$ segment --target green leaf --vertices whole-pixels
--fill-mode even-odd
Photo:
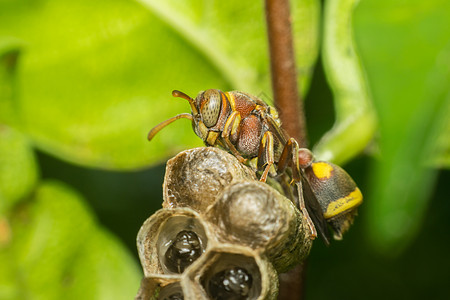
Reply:
[[[73,269],[71,275],[73,282],[72,288],[69,292],[69,299],[90,299],[94,300],[99,299],[133,299],[138,289],[142,275],[138,269],[136,262],[115,237],[103,230],[96,230],[85,242],[82,249],[73,264]]]
[[[130,256],[116,240],[97,226],[90,213],[85,206],[81,197],[64,185],[54,182],[45,182],[37,189],[34,199],[16,210],[9,219],[12,234],[9,244],[0,247],[0,265],[7,266],[7,270],[0,272],[0,295],[8,297],[1,299],[59,299],[63,298],[72,299],[129,299],[133,297],[138,287],[140,276],[137,266]],[[16,278],[13,283],[7,278]],[[8,272],[11,277],[3,275]]]
[[[336,114],[336,120],[332,129],[326,133],[314,148],[315,156],[319,159],[339,164],[343,164],[361,152],[371,140],[375,132],[376,126],[376,117],[368,91],[365,75],[359,59],[353,38],[352,19],[353,12],[358,0],[327,0],[325,6],[324,20],[323,57],[326,76],[333,91]]]
[[[430,166],[437,168],[450,168],[450,117],[450,92],[448,87],[450,86],[450,42],[444,51],[438,57],[439,62],[437,63],[430,79],[428,83],[427,88],[434,97],[440,97],[443,104],[438,104],[438,110],[435,114],[433,124],[430,130],[427,144],[430,146],[430,150],[425,159]]]
[[[0,202],[0,215],[7,212],[14,204],[30,194],[36,184],[38,173],[37,167],[33,151],[26,138],[18,131],[5,125],[0,125],[0,194],[3,198]]]
[[[5,213],[17,202],[28,195],[31,191],[36,183],[38,175],[34,154],[28,141],[24,135],[5,124],[16,124],[16,118],[14,114],[13,101],[15,88],[15,80],[14,76],[18,55],[17,44],[8,39],[0,39],[0,216]]]
[[[15,74],[19,52],[19,42],[10,38],[0,38],[0,124],[14,124],[16,116],[14,112],[14,100],[13,102],[15,87]]]
[[[448,130],[443,124],[448,126],[449,79],[450,38],[445,28],[450,28],[450,3],[444,0],[399,2],[366,0],[362,2],[356,11],[355,20],[356,39],[361,50],[361,56],[367,71],[375,106],[378,113],[380,124],[380,134],[378,144],[381,156],[374,161],[371,170],[371,181],[372,189],[369,193],[366,202],[368,214],[368,233],[376,248],[386,253],[398,254],[413,240],[421,226],[437,171],[428,168],[430,156],[435,154],[436,144],[443,129]]]
[[[187,40],[221,72],[234,89],[245,91],[253,94],[266,93],[270,92],[270,79],[268,49],[265,28],[265,15],[263,1],[251,1],[244,3],[238,0],[205,2],[196,0],[179,1],[175,0],[162,1],[154,0],[139,0]],[[316,0],[298,0],[291,3],[292,23],[296,53],[297,66],[299,74],[299,83],[303,93],[307,91],[318,52],[320,3]]]
[[[177,113],[189,111],[188,103],[179,99],[173,99],[170,94],[173,89],[179,89],[194,97],[198,91],[208,88],[239,89],[259,95],[270,93],[269,69],[263,2],[221,1],[145,1],[144,6],[135,2],[122,0],[105,1],[44,1],[0,4],[0,35],[14,36],[25,44],[21,65],[21,97],[17,106],[19,115],[27,132],[39,148],[63,159],[89,166],[118,169],[130,169],[146,166],[188,147],[201,145],[201,141],[195,136],[190,125],[183,121],[168,127],[149,144],[145,136],[153,126]],[[293,3],[298,61],[302,61],[299,72],[307,74],[302,84],[305,92],[317,54],[319,5],[317,0],[301,0]]]

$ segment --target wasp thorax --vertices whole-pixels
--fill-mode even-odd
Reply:
[[[245,268],[237,267],[231,267],[233,268],[226,269],[217,273],[210,279],[208,287],[208,292],[212,299],[220,299],[241,300],[248,299],[249,293],[252,286],[252,277]]]
[[[218,120],[221,107],[221,95],[219,90],[209,89],[204,92],[201,96],[200,103],[200,111],[204,124],[208,127],[212,127],[216,124]]]
[[[269,106],[268,111],[269,115],[271,115],[273,119],[276,123],[277,125],[281,127],[281,121],[279,117],[279,115],[277,111],[274,107]]]
[[[169,285],[161,289],[159,293],[158,300],[183,300],[184,298],[183,292],[181,287],[179,283],[178,282]]]
[[[169,270],[175,273],[182,273],[184,269],[197,259],[202,253],[202,249],[200,240],[198,236],[195,232],[191,231],[184,230],[179,232],[167,250],[165,254],[165,264]]]

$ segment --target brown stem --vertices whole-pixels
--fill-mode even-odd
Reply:
[[[271,68],[272,86],[274,97],[275,105],[279,111],[283,126],[289,135],[295,138],[301,147],[306,147],[308,143],[307,138],[305,117],[302,102],[298,90],[296,69],[293,45],[289,4],[289,0],[265,0],[266,6],[266,19],[268,34]],[[279,300],[286,300],[303,299],[304,265],[301,264],[292,270],[279,276],[280,283],[279,296]]]
[[[278,300],[286,300],[303,299],[304,293],[304,275],[306,264],[307,263],[303,263],[298,265],[293,269],[288,272],[279,274],[279,283],[280,281]]]
[[[301,147],[306,147],[308,143],[307,140],[306,125],[302,101],[301,101],[298,90],[298,86],[291,27],[291,22],[289,4],[289,0],[266,0],[266,18],[268,34],[271,67],[272,83],[275,105],[279,111],[283,126],[290,136],[294,137],[298,142]]]

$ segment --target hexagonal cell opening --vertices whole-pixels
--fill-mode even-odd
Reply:
[[[181,273],[191,264],[203,254],[207,246],[207,235],[202,225],[197,219],[190,217],[178,215],[168,218],[166,222],[162,225],[158,237],[157,246],[157,250],[159,261],[164,273],[173,274]]]
[[[261,274],[258,266],[254,258],[238,254],[226,253],[219,253],[215,260],[205,271],[200,280],[202,287],[206,292],[210,299],[223,299],[238,300],[257,299],[261,292]]]
[[[184,299],[184,295],[182,289],[182,288],[179,282],[175,282],[177,283],[173,283],[161,288],[157,299],[160,300],[182,300]]]
[[[175,290],[176,289],[170,289],[166,292],[169,296],[177,291],[181,291],[181,285],[180,282],[181,276],[177,274],[178,275],[159,275],[155,276],[145,277],[141,280],[141,283],[137,294],[134,300],[150,300],[150,299],[154,300],[159,299],[157,295],[161,295],[161,290],[166,290],[166,287],[172,286],[174,287],[179,286],[180,288]]]

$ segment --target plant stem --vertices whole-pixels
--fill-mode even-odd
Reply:
[[[302,102],[298,91],[296,67],[294,54],[289,2],[289,0],[266,0],[266,21],[267,25],[270,54],[272,86],[275,105],[279,111],[283,126],[289,135],[295,138],[301,147],[306,147],[308,143],[307,140],[305,116]],[[280,286],[278,299],[283,300],[303,299],[304,264],[301,264],[292,270],[279,276]]]
[[[305,262],[298,265],[293,269],[285,273],[279,274],[279,284],[280,282],[278,300],[295,300],[302,299],[304,295],[303,290],[304,292],[304,279],[306,266]]]
[[[293,45],[289,4],[289,0],[266,0],[266,19],[268,34],[271,68],[272,86],[275,104],[280,113],[280,117],[283,123],[283,127],[289,135],[295,138],[301,147],[306,147],[308,143],[307,141],[306,126],[303,105],[299,95],[296,68]]]

